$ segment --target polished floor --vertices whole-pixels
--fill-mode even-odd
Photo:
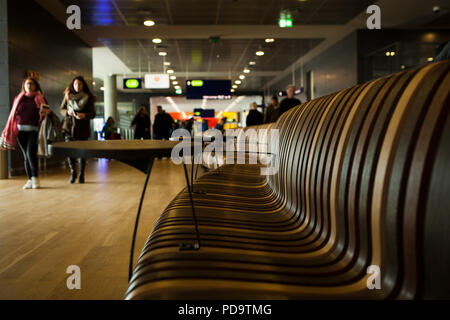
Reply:
[[[43,188],[38,190],[22,190],[26,177],[17,177],[7,180],[0,180],[0,299],[123,299],[127,286],[128,267],[131,239],[140,195],[145,178],[144,174],[120,162],[100,159],[88,161],[86,184],[68,185],[68,172],[63,169],[53,169],[41,174],[41,184]],[[146,240],[159,216],[168,203],[185,185],[183,167],[174,165],[171,160],[155,160],[145,199],[139,227],[135,253],[136,260]],[[66,270],[69,265],[78,265],[81,270],[81,290],[68,290],[66,283],[68,276]]]

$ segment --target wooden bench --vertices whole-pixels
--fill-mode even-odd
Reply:
[[[202,247],[196,251],[179,251],[179,243],[196,239],[188,192],[183,190],[164,210],[142,252],[129,285],[126,299],[387,299],[450,298],[450,242],[448,236],[450,227],[450,61],[409,70],[350,88],[303,104],[282,115],[277,122],[265,127],[280,129],[280,167],[277,175],[261,176],[258,165],[226,165],[220,168],[220,175],[208,174],[195,181],[195,188],[205,190],[208,194],[193,194]],[[379,266],[381,289],[368,290],[367,283],[372,274],[367,270],[370,265]]]

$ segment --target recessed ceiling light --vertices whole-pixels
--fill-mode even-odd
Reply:
[[[241,80],[245,79],[245,76],[244,75],[240,75],[239,77]]]
[[[167,71],[168,74],[173,74],[174,72],[174,70],[170,69],[168,70]]]
[[[266,38],[265,41],[267,43],[271,43],[275,42],[275,39],[273,38]]]
[[[159,52],[159,56],[167,56],[167,52]]]
[[[156,23],[152,20],[145,20],[144,23],[144,25],[150,27],[150,26],[154,26],[155,24]]]
[[[250,60],[249,65],[254,65],[257,63],[255,61],[251,61]]]
[[[231,89],[230,92],[233,92],[231,93],[235,92],[235,89]]]
[[[232,88],[235,89],[239,87],[237,85],[233,85]]]
[[[407,67],[405,65],[401,65],[401,69],[403,70]]]
[[[164,62],[165,67],[166,66],[170,66],[172,64],[169,62]]]
[[[174,86],[175,89],[180,89],[182,88],[178,85]]]
[[[173,81],[173,83],[172,81],[173,85],[178,85],[178,81]]]
[[[95,86],[97,84],[95,82],[91,82],[93,83],[91,84]]]
[[[245,73],[250,73],[250,69],[247,68],[242,71]]]
[[[391,51],[393,52],[390,52],[390,56],[395,56],[395,52]]]
[[[243,82],[239,80],[237,80],[236,79],[235,84],[240,84]]]
[[[162,39],[158,38],[154,38],[153,40],[152,38],[152,42],[156,44],[158,44],[162,43]]]
[[[106,89],[104,87],[100,87],[100,90],[103,91]]]
[[[256,54],[258,56],[263,56],[264,54],[264,52],[260,50],[261,51],[257,51]]]
[[[429,57],[428,56],[427,61],[430,62],[434,61],[434,58],[433,57]]]
[[[177,79],[176,76],[170,76],[170,80],[176,80]]]

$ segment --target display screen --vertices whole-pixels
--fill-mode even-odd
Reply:
[[[123,88],[126,89],[141,89],[142,87],[142,80],[138,78],[124,78],[123,81]]]
[[[145,88],[148,89],[169,89],[170,87],[170,82],[169,75],[167,74],[146,74],[145,77]]]
[[[186,80],[186,99],[201,99],[222,100],[226,100],[231,99],[231,80]]]
[[[208,118],[214,118],[215,116],[215,110],[213,109],[194,109],[194,115],[195,117]]]

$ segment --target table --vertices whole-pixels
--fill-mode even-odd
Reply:
[[[132,239],[128,280],[130,281],[133,267],[134,249],[137,230],[144,197],[155,157],[171,157],[172,150],[180,141],[154,140],[109,140],[107,141],[80,141],[60,142],[54,143],[49,145],[49,154],[59,156],[78,158],[101,158],[114,159],[125,163],[145,173],[146,177],[140,200]],[[196,250],[200,249],[200,238],[191,187],[185,161],[183,161],[185,176],[189,194],[197,238],[197,242],[193,243],[181,243],[179,250]]]

